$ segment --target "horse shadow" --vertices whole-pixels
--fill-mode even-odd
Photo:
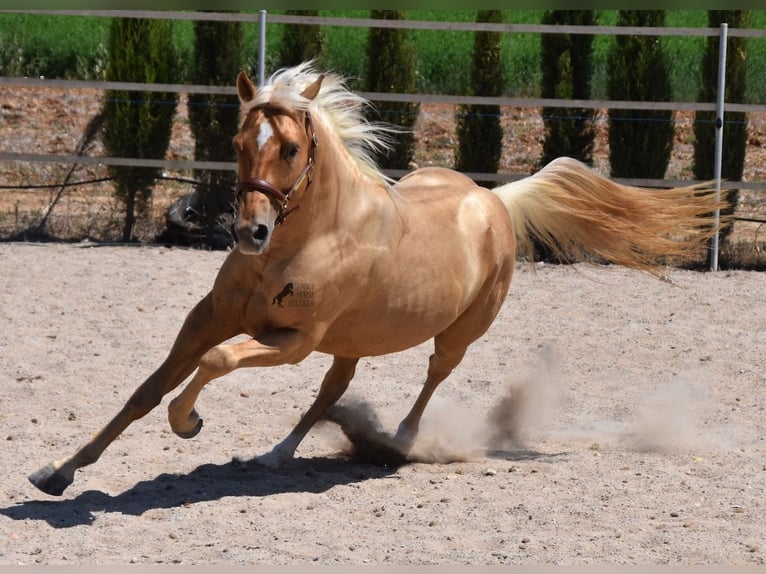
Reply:
[[[364,459],[336,457],[296,458],[277,470],[254,464],[245,464],[235,461],[223,464],[206,463],[186,474],[165,473],[144,481],[115,496],[96,490],[88,490],[71,499],[47,500],[31,500],[0,508],[0,513],[14,520],[27,520],[46,521],[50,526],[61,529],[93,524],[97,514],[105,512],[139,516],[152,509],[167,509],[231,497],[266,497],[277,494],[294,493],[307,493],[318,494],[339,486],[392,477],[400,467],[418,461],[406,461],[399,464],[382,464],[378,461],[370,462]],[[549,454],[523,449],[486,451],[487,458],[520,461],[553,459],[566,453]]]
[[[271,469],[253,464],[243,465],[234,461],[224,464],[206,463],[186,474],[165,473],[144,481],[115,496],[96,490],[88,490],[71,499],[57,500],[31,500],[0,508],[0,513],[14,520],[28,520],[45,521],[54,528],[69,528],[94,523],[96,513],[105,512],[139,516],[150,510],[172,508],[217,500],[227,497],[265,497],[276,494],[291,493],[322,493],[336,486],[346,485],[373,479],[391,477],[398,468],[356,462],[335,458],[297,458],[279,469]]]

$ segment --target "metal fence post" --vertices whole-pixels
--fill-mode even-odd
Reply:
[[[726,60],[728,23],[721,23],[720,28],[718,79],[716,113],[716,130],[714,164],[714,170],[716,201],[720,201],[721,189],[722,156],[723,138],[723,126],[725,91]],[[710,268],[712,272],[718,270],[719,236],[720,209],[716,208],[715,213],[715,220],[716,232],[712,240],[712,247],[710,257]]]
[[[259,10],[259,38],[258,61],[258,86],[262,88],[265,83],[265,61],[266,39],[266,10]]]

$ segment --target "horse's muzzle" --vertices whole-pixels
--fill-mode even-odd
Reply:
[[[237,224],[234,229],[240,250],[242,253],[255,255],[263,253],[267,250],[270,242],[273,226],[261,223],[253,223],[251,224]]]

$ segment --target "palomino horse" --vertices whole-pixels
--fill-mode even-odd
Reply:
[[[525,251],[532,235],[555,252],[572,259],[593,258],[655,272],[659,257],[689,254],[713,233],[710,215],[718,207],[712,194],[693,187],[653,192],[620,185],[567,158],[558,159],[533,176],[489,191],[458,172],[440,168],[420,168],[393,184],[372,161],[372,151],[385,146],[386,128],[367,123],[362,114],[366,102],[346,88],[340,76],[318,74],[309,63],[277,72],[263,88],[256,88],[244,72],[237,77],[237,88],[246,116],[234,143],[238,157],[237,246],[227,256],[209,293],[190,311],[164,363],[139,386],[116,416],[72,457],[53,462],[29,476],[32,483],[47,494],[60,495],[74,479],[75,470],[95,462],[110,443],[134,421],[145,415],[194,372],[189,384],[169,404],[169,424],[180,437],[193,438],[203,426],[194,404],[205,384],[238,368],[298,363],[316,350],[334,357],[315,400],[286,438],[256,461],[274,468],[290,459],[306,433],[346,391],[360,357],[404,351],[433,337],[435,346],[421,392],[394,437],[405,453],[413,445],[425,407],[439,384],[459,365],[469,345],[489,328],[507,296],[517,255],[517,240]],[[234,343],[228,340],[243,333],[248,340]]]

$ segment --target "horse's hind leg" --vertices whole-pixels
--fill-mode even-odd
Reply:
[[[496,317],[507,294],[513,269],[511,261],[507,266],[501,267],[499,274],[487,280],[484,287],[469,308],[454,322],[446,329],[434,337],[435,351],[430,358],[426,382],[410,411],[399,425],[395,438],[402,450],[409,451],[413,445],[418,433],[421,418],[429,401],[439,384],[447,378],[452,371],[462,360],[469,345],[485,333]]]
[[[400,424],[396,433],[395,440],[403,451],[409,451],[413,445],[418,433],[420,421],[427,405],[439,384],[445,380],[462,359],[467,348],[467,344],[448,351],[440,342],[439,335],[435,340],[436,352],[429,358],[429,366],[426,380],[412,408]]]
[[[28,479],[42,491],[52,495],[60,495],[73,482],[75,470],[95,462],[109,445],[114,440],[133,422],[145,415],[161,402],[163,396],[181,383],[196,367],[200,357],[209,347],[233,335],[214,325],[209,295],[201,301],[190,313],[183,325],[168,356],[159,368],[140,385],[113,419],[85,445],[70,458],[56,461],[31,474]]]
[[[256,462],[275,469],[292,458],[297,447],[308,432],[324,413],[331,406],[343,395],[354,375],[359,358],[345,358],[336,356],[322,383],[317,397],[307,412],[303,415],[298,423],[286,438],[278,444],[269,452],[256,458]]]

